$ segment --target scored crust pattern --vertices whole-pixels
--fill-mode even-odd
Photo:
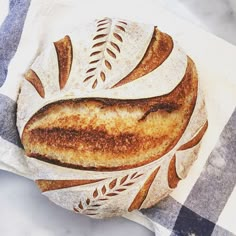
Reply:
[[[88,215],[97,215],[98,208],[101,207],[104,201],[109,201],[109,198],[119,195],[122,192],[127,191],[129,187],[133,185],[137,179],[141,177],[144,174],[138,174],[138,172],[136,172],[131,175],[127,175],[123,177],[118,180],[117,178],[110,181],[108,185],[103,185],[101,189],[96,188],[93,192],[91,198],[87,198],[84,202],[80,201],[79,200],[79,204],[78,204],[73,207],[74,211]]]
[[[144,173],[136,172],[130,175],[126,175],[121,178],[117,178],[108,180],[103,179],[97,180],[79,180],[80,183],[76,183],[78,180],[62,181],[59,182],[65,182],[65,184],[59,185],[56,183],[59,181],[50,181],[50,184],[45,184],[48,180],[38,180],[36,181],[38,185],[43,192],[48,191],[59,189],[69,187],[85,185],[105,180],[107,183],[106,185],[102,185],[100,189],[96,188],[94,190],[91,197],[86,198],[84,201],[80,200],[78,204],[74,204],[73,209],[75,212],[85,214],[89,216],[95,216],[99,214],[99,208],[107,201],[112,197],[118,196],[121,193],[128,190],[138,179],[144,175]],[[161,167],[159,166],[148,175],[144,183],[130,205],[128,209],[129,212],[136,209],[139,209],[146,198],[148,194],[149,190]],[[176,153],[171,159],[169,163],[168,170],[168,184],[171,189],[176,188],[178,183],[181,179],[178,175],[176,171]],[[177,151],[183,151],[194,147],[198,145],[206,130],[209,123],[206,122],[200,129],[194,137],[189,141],[181,146]],[[67,181],[68,185],[66,186]]]
[[[161,32],[155,27],[149,27],[126,21],[106,18],[94,22],[94,27],[90,36],[91,41],[83,52],[82,47],[78,55],[75,36],[67,35],[62,39],[54,43],[54,52],[49,54],[56,63],[58,70],[49,75],[34,64],[25,75],[25,80],[23,84],[18,104],[18,126],[30,168],[36,168],[35,180],[42,192],[56,203],[76,212],[82,213],[92,217],[99,218],[120,214],[134,210],[149,207],[167,195],[178,183],[189,169],[197,154],[201,140],[208,128],[203,98],[198,85],[198,78],[194,62],[186,56],[169,35]],[[26,93],[34,95],[29,98],[39,104],[29,112],[29,108],[23,106]],[[126,53],[129,44],[133,45],[136,41],[138,47],[131,49],[135,52],[133,61]],[[78,70],[73,67],[80,66],[80,56],[88,63]],[[142,83],[148,95],[142,95],[142,90],[134,90]],[[187,162],[180,156],[188,154],[191,149],[193,154],[185,157],[191,161]],[[178,70],[169,77],[164,70]],[[156,92],[162,86],[167,86],[154,96],[147,96]],[[76,88],[70,88],[71,84],[76,84]],[[50,170],[43,170],[42,165]],[[116,208],[120,200],[121,206]],[[139,37],[143,37],[144,44]],[[174,76],[181,77],[175,80]],[[137,50],[141,52],[135,54]],[[165,80],[170,81],[165,84]]]
[[[44,88],[40,79],[35,72],[31,69],[25,74],[25,79],[29,81],[34,87],[40,96],[43,98],[45,97],[45,93]]]
[[[111,19],[107,18],[97,21],[97,28],[95,36],[93,37],[93,41],[92,50],[89,59],[89,66],[86,72],[86,78],[82,81],[85,82],[89,80],[93,80],[92,87],[93,89],[96,88],[98,83],[106,81],[107,77],[104,68],[108,70],[112,70],[111,59],[116,59],[118,53],[120,53],[120,45],[123,41],[122,34],[126,32],[126,27],[127,23],[123,21],[118,21],[113,25]],[[111,33],[114,27],[120,31]],[[116,39],[116,41],[113,40]]]
[[[60,101],[46,105],[33,116],[26,126],[22,137],[23,143],[30,143],[41,144],[51,149],[51,153],[53,152],[54,157],[48,153],[39,153],[36,147],[33,152],[29,146],[24,145],[28,156],[63,166],[80,169],[95,170],[106,170],[110,171],[115,170],[127,169],[144,165],[159,158],[172,149],[181,137],[181,135],[187,126],[196,101],[197,91],[197,84],[196,78],[192,75],[195,71],[191,60],[189,58],[186,71],[182,80],[178,86],[167,95],[142,99],[129,100],[105,98],[84,98],[64,101]],[[80,113],[67,116],[68,110],[80,109],[81,107],[90,108],[84,115]],[[42,125],[41,127],[40,123],[48,119],[53,112],[55,109],[60,116]],[[125,112],[129,112],[134,114],[131,119],[125,118],[127,122],[121,123],[121,118]],[[172,119],[171,126],[174,127],[171,134],[166,127],[169,121],[166,117],[169,114]],[[108,112],[115,112],[119,114],[111,120],[106,117]],[[96,119],[97,115],[105,118],[101,121]],[[82,164],[85,157],[87,160],[87,165]],[[176,115],[181,116],[178,118],[181,122],[176,121]],[[67,149],[71,153],[72,157],[68,156]],[[160,121],[164,126],[159,126]],[[125,157],[126,163],[122,164]],[[98,166],[92,166],[94,162]],[[187,95],[189,99],[185,99]],[[63,110],[65,106],[67,110]],[[136,125],[139,129],[135,129]]]
[[[54,43],[57,54],[58,59],[59,75],[59,81],[60,89],[63,89],[66,84],[69,77],[70,72],[72,63],[73,55],[73,53],[71,41],[69,36],[65,36],[64,38]]]

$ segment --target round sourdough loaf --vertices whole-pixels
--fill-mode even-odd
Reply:
[[[33,178],[40,189],[50,200],[63,207],[92,217],[99,218],[121,215],[133,210],[150,207],[169,194],[186,175],[197,156],[201,140],[207,128],[207,121],[203,96],[199,86],[197,71],[194,63],[170,36],[160,31],[157,27],[118,19],[104,18],[80,27],[60,40],[53,43],[37,57],[26,74],[21,86],[18,102],[17,123],[28,166],[33,174]]]

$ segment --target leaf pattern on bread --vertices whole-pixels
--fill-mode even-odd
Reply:
[[[144,175],[144,173],[142,173],[134,172],[134,173],[110,180],[105,186],[105,184],[100,188],[96,188],[93,192],[91,198],[87,198],[85,201],[80,200],[79,203],[75,204],[73,208],[75,212],[77,212],[92,216],[92,215],[96,215],[97,213],[98,208],[100,207],[107,201],[112,197],[117,196],[121,193],[129,189],[129,187],[136,183],[136,182],[140,177]]]
[[[97,218],[105,217],[114,215],[116,209],[121,212],[150,207],[169,193],[184,176],[182,169],[188,170],[197,156],[199,144],[207,128],[205,109],[203,96],[199,94],[197,70],[194,63],[170,36],[162,32],[154,26],[108,18],[103,18],[85,26],[55,42],[38,56],[26,74],[19,98],[19,130],[29,163],[37,172],[39,178],[36,182],[44,194],[57,204],[69,209]],[[120,203],[119,209],[116,202]]]
[[[122,34],[126,32],[126,27],[127,23],[122,21],[113,21],[107,17],[102,20],[97,21],[97,28],[95,36],[93,38],[93,44],[91,50],[89,65],[87,70],[85,79],[82,81],[86,82],[92,80],[92,88],[94,89],[97,87],[98,83],[105,82],[107,78],[106,73],[107,70],[112,70],[112,60],[115,60],[120,52],[120,45],[123,41]],[[113,31],[118,29],[119,33]]]

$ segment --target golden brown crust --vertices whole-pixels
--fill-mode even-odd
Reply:
[[[128,209],[129,213],[130,212],[136,209],[139,209],[146,198],[149,190],[158,172],[160,168],[159,166],[157,169],[155,169],[145,182],[144,184],[136,196]]]
[[[151,72],[163,63],[167,58],[170,54],[173,48],[173,41],[171,37],[167,34],[164,33],[160,31],[155,27],[153,35],[149,45],[146,52],[144,56],[140,62],[132,72],[131,72],[114,86],[112,87],[117,87],[123,85],[139,78]]]
[[[73,58],[72,50],[72,46],[71,41],[69,36],[65,36],[64,38],[54,43],[57,54],[58,59],[59,75],[59,81],[60,89],[64,88],[69,77],[70,72],[72,63],[72,56]]]
[[[206,122],[194,138],[189,141],[181,146],[178,150],[185,150],[191,148],[199,143],[204,135],[208,127],[208,121],[206,121]]]
[[[168,174],[168,183],[170,188],[176,188],[178,183],[181,179],[178,176],[176,170],[176,156],[174,155],[171,160],[169,165]]]
[[[27,124],[23,132],[22,139],[27,155],[39,159],[63,166],[82,169],[97,170],[116,170],[132,168],[146,164],[159,158],[173,148],[182,135],[188,123],[194,108],[196,100],[198,83],[196,70],[194,64],[190,58],[188,58],[188,64],[184,78],[178,86],[168,94],[163,96],[145,99],[128,100],[97,98],[78,99],[61,101],[46,106],[34,115]],[[130,116],[123,116],[128,113]]]
[[[35,88],[39,95],[43,98],[45,97],[45,93],[44,88],[40,79],[37,75],[36,72],[31,69],[30,70],[29,69],[25,75],[25,79],[31,83]]]
[[[89,32],[83,32],[76,41],[80,40],[80,45],[72,44],[69,36],[56,42],[44,52],[32,66],[40,77],[33,73],[28,78],[33,87],[26,81],[22,85],[22,91],[19,97],[18,116],[18,127],[28,164],[36,171],[37,176],[42,178],[35,181],[40,190],[52,201],[70,210],[96,218],[108,217],[143,208],[147,208],[155,204],[166,196],[177,186],[179,181],[185,177],[199,150],[199,143],[207,129],[206,116],[203,95],[198,88],[198,76],[194,63],[172,39],[169,35],[161,32],[155,27],[142,25],[105,18],[95,23]],[[33,95],[32,106],[26,106]],[[77,54],[78,60],[71,61]],[[187,160],[183,159],[186,150]],[[48,55],[50,60],[46,66]],[[43,63],[39,69],[39,61]],[[26,94],[28,88],[30,94]],[[117,205],[120,200],[121,204]]]
[[[73,187],[78,186],[85,185],[98,182],[104,180],[102,179],[96,179],[78,180],[46,180],[40,179],[35,181],[38,186],[42,192],[43,192],[60,189],[65,188]]]

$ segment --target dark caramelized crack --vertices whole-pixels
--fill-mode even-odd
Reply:
[[[169,113],[173,111],[178,109],[180,105],[175,103],[164,103],[160,104],[157,104],[151,107],[151,109],[150,109],[146,112],[145,113],[141,118],[141,119],[138,120],[141,121],[145,120],[147,116],[151,113],[156,112],[160,110],[163,110]]]

